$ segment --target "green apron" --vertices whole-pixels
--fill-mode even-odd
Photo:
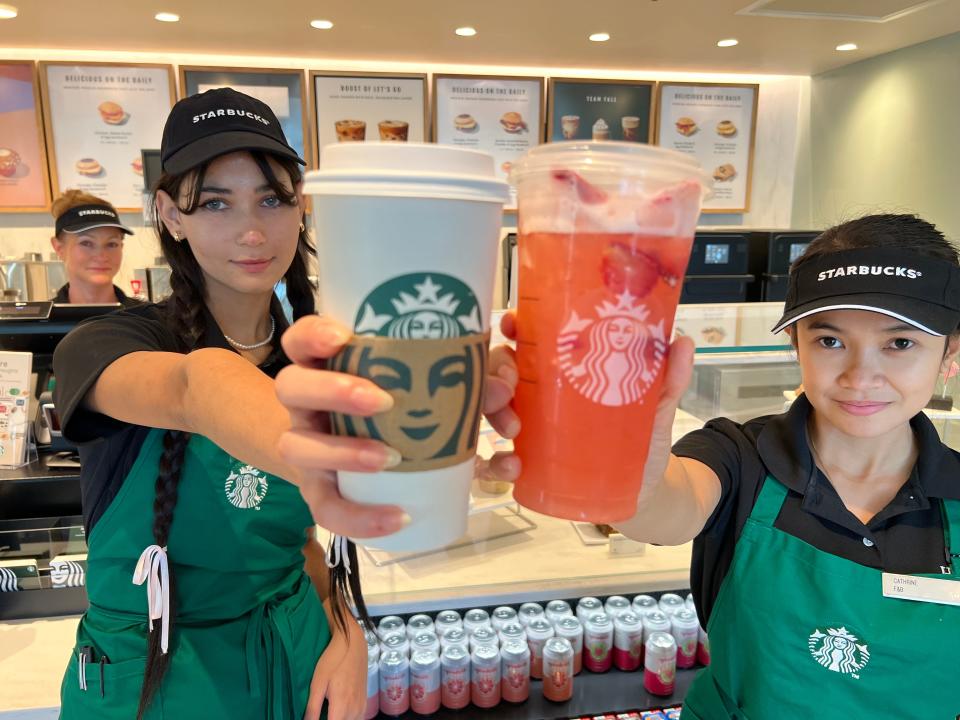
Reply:
[[[314,522],[296,486],[237,461],[206,438],[195,436],[188,443],[168,546],[176,593],[176,612],[170,631],[171,664],[146,716],[182,720],[202,715],[209,720],[302,720],[314,668],[330,637],[325,611],[303,567],[304,530]],[[142,551],[155,543],[152,533],[154,491],[164,430],[151,431],[121,489],[90,535],[87,578],[90,607],[80,621],[75,648],[61,688],[61,719],[135,719],[145,666],[148,628],[146,588],[131,581]],[[92,647],[90,662],[81,663],[80,649]],[[161,632],[157,619],[154,632]]]
[[[951,720],[960,712],[957,653],[960,642],[960,607],[888,598],[881,595],[881,572],[825,552],[773,527],[788,489],[768,475],[736,547],[732,566],[722,585],[708,625],[712,663],[698,674],[684,702],[683,720],[802,718],[815,714],[841,718],[912,717]],[[960,502],[945,501],[944,534],[953,559],[950,576],[931,576],[960,582],[960,544],[950,526],[960,529]]]

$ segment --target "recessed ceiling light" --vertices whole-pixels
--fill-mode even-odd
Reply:
[[[462,37],[470,37],[474,36],[478,33],[475,28],[469,26],[460,27],[455,29],[455,34]]]
[[[837,51],[845,52],[857,50],[858,46],[854,43],[844,43],[835,47]]]
[[[11,19],[17,17],[18,13],[18,9],[12,5],[4,4],[0,4],[0,19]]]
[[[605,42],[610,40],[610,34],[603,32],[599,33],[594,33],[589,36],[589,40],[595,42]]]
[[[180,17],[178,14],[166,12],[160,12],[155,15],[155,20],[162,22],[166,22],[171,23],[180,21]]]
[[[717,42],[717,46],[723,48],[728,47],[732,47],[738,45],[738,40],[734,38],[730,38],[726,39],[723,39]]]
[[[318,29],[325,30],[332,29],[334,26],[333,22],[323,19],[317,19],[310,22],[311,27]]]

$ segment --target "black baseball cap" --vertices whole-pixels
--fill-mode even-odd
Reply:
[[[161,146],[161,164],[164,172],[179,174],[221,155],[240,150],[258,150],[306,164],[287,142],[279,121],[270,107],[261,101],[230,88],[217,88],[182,99],[174,105],[164,127]]]
[[[776,333],[800,319],[819,312],[846,309],[871,311],[895,318],[932,335],[943,336],[956,331],[960,325],[960,267],[956,263],[892,248],[861,248],[814,256],[809,260],[801,260],[791,269],[783,316],[771,332]]]
[[[74,234],[101,227],[113,227],[121,230],[124,234],[133,235],[133,231],[122,224],[116,210],[111,206],[95,204],[88,204],[74,207],[66,211],[57,218],[55,224],[55,234],[58,235],[62,232],[72,233]]]

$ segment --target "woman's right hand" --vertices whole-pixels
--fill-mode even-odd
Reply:
[[[278,399],[290,413],[291,428],[280,437],[278,450],[285,463],[291,467],[291,481],[298,485],[316,523],[335,534],[358,538],[383,536],[399,531],[409,522],[409,517],[397,506],[354,504],[340,495],[336,479],[336,471],[375,472],[398,464],[400,456],[395,450],[376,440],[330,435],[329,412],[337,412],[361,416],[370,416],[390,409],[393,405],[392,397],[369,380],[323,369],[326,360],[337,354],[351,336],[349,330],[326,318],[313,315],[299,319],[282,336],[282,347],[293,364],[281,371],[275,382]]]

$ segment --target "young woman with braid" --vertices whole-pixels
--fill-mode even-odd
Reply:
[[[76,645],[62,685],[62,718],[209,718],[295,720],[319,718],[323,705],[331,719],[361,718],[366,694],[366,644],[349,606],[365,617],[353,545],[348,546],[347,561],[329,570],[311,531],[316,522],[339,534],[366,538],[400,529],[405,518],[398,508],[357,506],[338,496],[335,470],[379,470],[398,461],[397,452],[375,441],[328,436],[321,412],[303,413],[291,399],[299,377],[309,377],[312,407],[371,415],[392,405],[390,396],[366,380],[324,371],[318,366],[347,340],[347,331],[315,315],[307,267],[313,252],[303,226],[300,159],[287,144],[275,115],[261,102],[226,88],[180,100],[167,120],[161,150],[164,173],[155,192],[156,227],[171,270],[172,296],[165,302],[126,310],[81,325],[62,342],[56,353],[57,397],[68,437],[81,444],[83,505],[89,547],[87,580],[90,608],[80,622]],[[496,424],[503,419],[510,385],[494,378],[486,402]],[[283,278],[297,323],[279,343],[287,323],[272,287]],[[286,391],[273,381],[292,358],[301,364],[285,372]],[[499,467],[506,478],[515,469],[508,461]],[[309,468],[299,456],[310,448]]]

